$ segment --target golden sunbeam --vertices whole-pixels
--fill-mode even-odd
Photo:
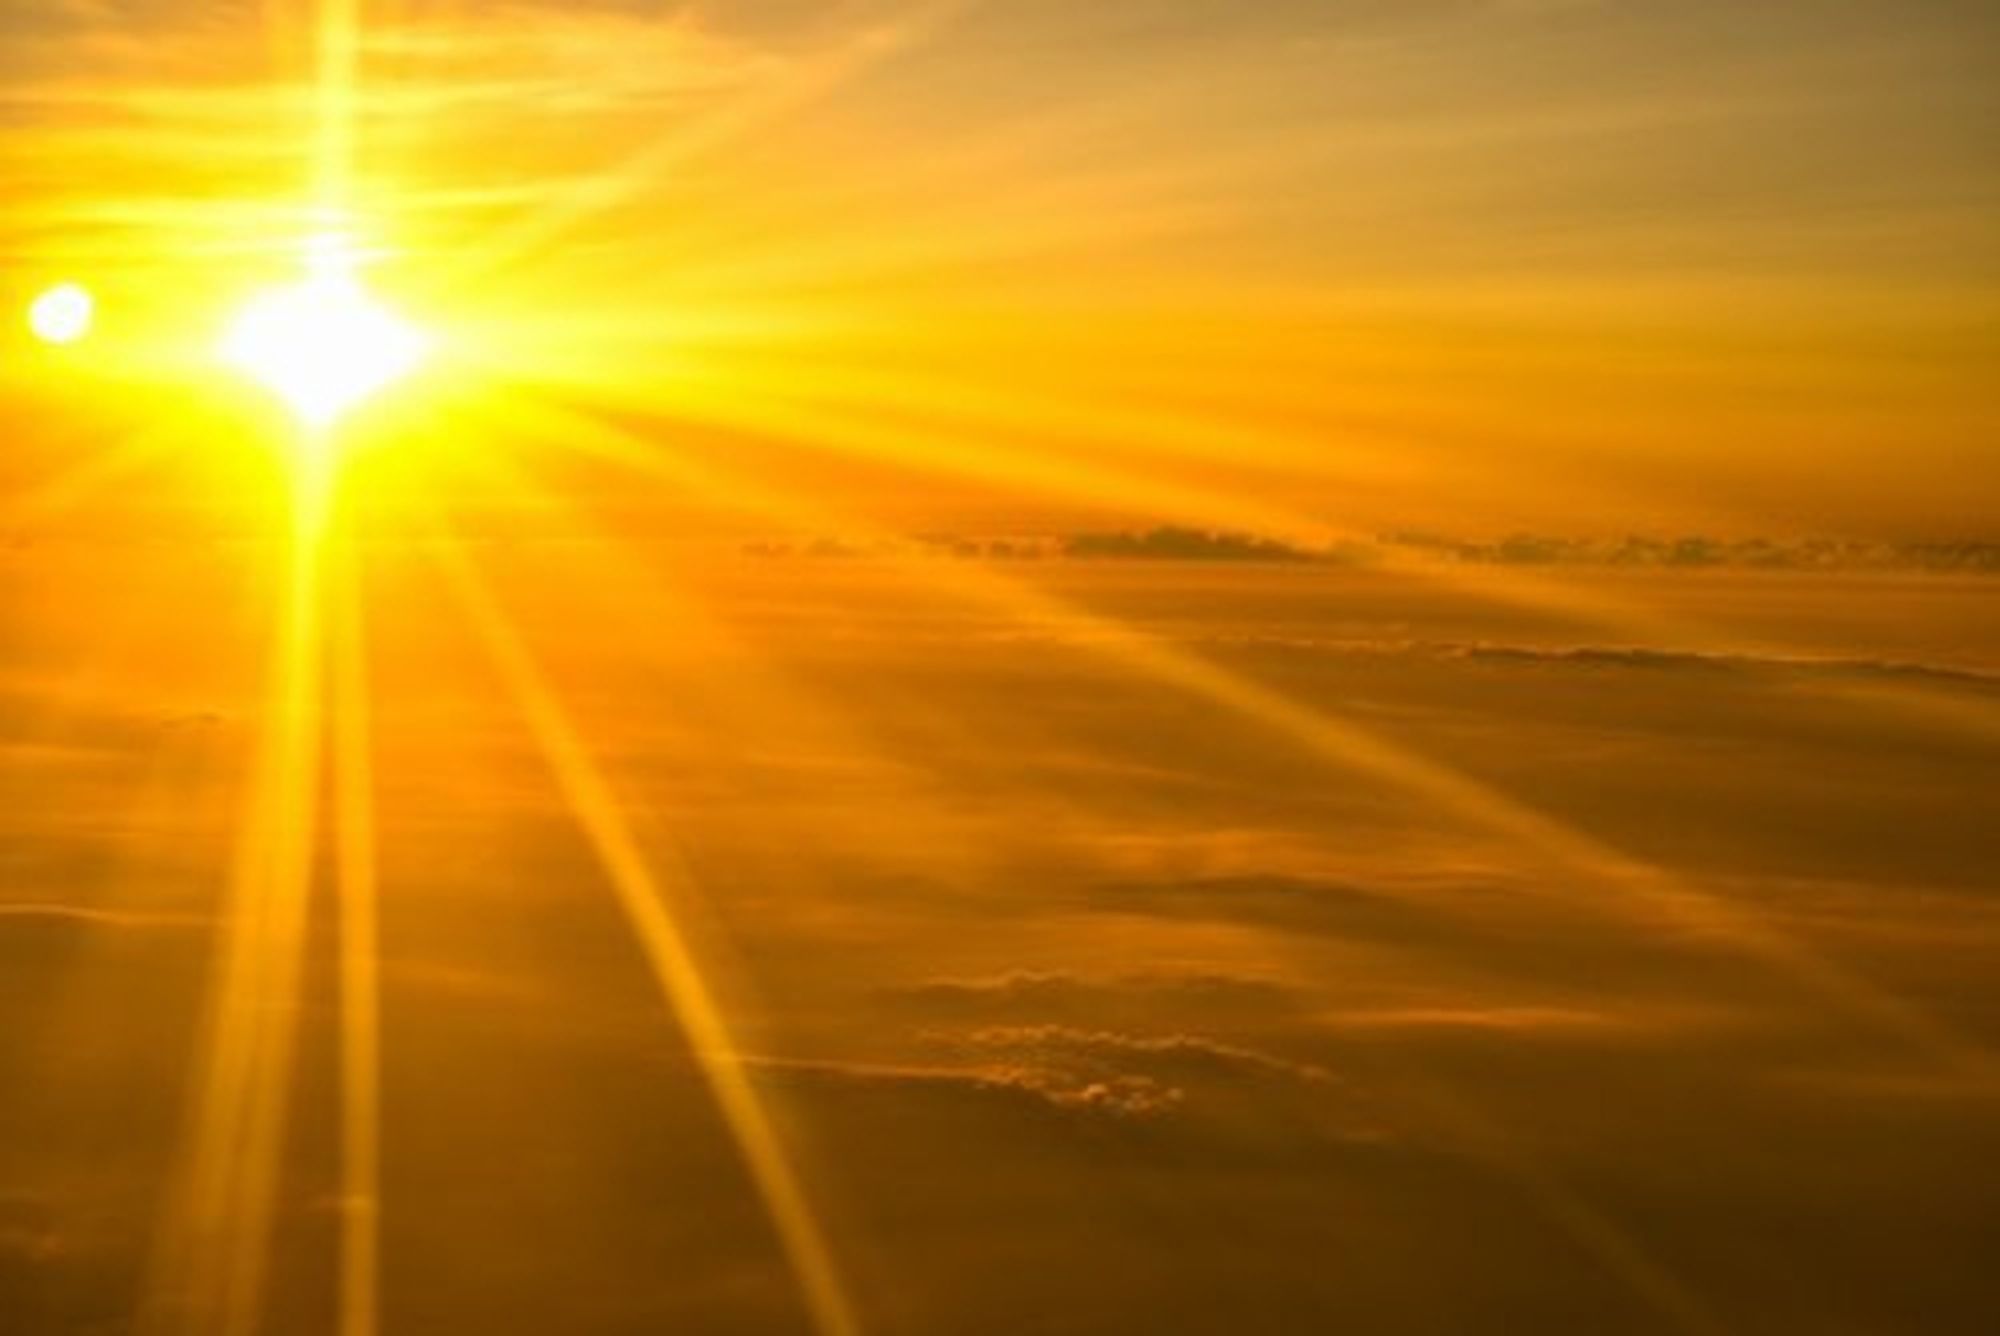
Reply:
[[[842,48],[795,67],[790,75],[751,97],[655,140],[608,172],[598,173],[536,210],[514,228],[471,252],[455,265],[450,280],[461,284],[475,282],[535,257],[592,218],[620,206],[687,163],[807,107],[878,62],[885,61],[925,37],[965,7],[968,0],[923,0],[903,6],[903,12]]]
[[[293,506],[264,714],[236,862],[222,910],[218,959],[202,1047],[197,1054],[184,1195],[167,1216],[151,1310],[164,1330],[252,1336],[259,1328],[274,1209],[284,1154],[320,791],[325,514],[316,495],[299,494]]]
[[[341,1336],[371,1336],[378,1330],[380,1221],[380,1082],[379,951],[375,772],[372,746],[365,611],[359,555],[351,542],[338,543],[331,595],[334,611],[330,652],[333,821],[336,840],[334,890],[338,913],[340,1013],[341,1238],[338,1329]]]
[[[1695,916],[1704,932],[1724,925],[1738,946],[1797,965],[1797,949],[1708,898],[1470,780],[1339,718],[1301,705],[1138,631],[1078,610],[1015,582],[981,577],[957,568],[945,577],[955,591],[990,603],[1028,624],[1069,629],[1078,643],[1154,679],[1216,702],[1267,726],[1338,767],[1382,778],[1457,815],[1551,856],[1568,869],[1643,897],[1645,918]],[[1495,1133],[1459,1101],[1431,1097],[1434,1117],[1440,1109],[1460,1136],[1472,1128],[1481,1154],[1529,1197],[1537,1210],[1574,1238],[1680,1330],[1702,1336],[1723,1330],[1700,1302],[1646,1247],[1525,1154],[1495,1142]],[[664,476],[726,504],[747,507],[790,524],[855,532],[857,520],[637,444],[586,419],[548,416],[546,429],[554,439]],[[1875,1017],[1931,1048],[1984,1083],[1992,1080],[1978,1055],[1907,1007],[1868,995],[1864,987],[1815,960],[1805,961],[1805,976],[1847,1001],[1859,993]],[[454,561],[470,579],[462,553]],[[913,578],[931,577],[928,567]]]
[[[1754,914],[1599,841],[1558,819],[1333,712],[1306,705],[1137,628],[1091,614],[1021,583],[972,566],[917,566],[915,579],[945,579],[952,590],[1032,625],[1050,628],[1150,679],[1181,689],[1258,723],[1335,766],[1374,776],[1530,851],[1614,893],[1605,910],[1714,937],[1782,968],[1800,982],[1928,1053],[1976,1091],[2000,1089],[2000,1067],[1986,1050],[1918,1008],[1809,951]],[[567,428],[556,439],[804,530],[867,531],[858,520],[630,437],[619,429],[566,414]],[[1571,904],[1577,898],[1551,892]]]
[[[136,431],[106,448],[99,449],[55,476],[40,482],[11,499],[3,518],[12,523],[24,523],[63,512],[87,500],[104,495],[116,481],[129,478],[138,468],[155,462],[177,447],[187,445],[189,438],[181,424],[156,425]]]
[[[1730,1330],[1707,1303],[1654,1252],[1570,1185],[1552,1175],[1546,1167],[1509,1140],[1506,1131],[1472,1109],[1460,1094],[1440,1087],[1432,1076],[1420,1078],[1410,1096],[1425,1121],[1438,1125],[1520,1191],[1535,1208],[1647,1302],[1677,1330],[1691,1336],[1722,1336]]]
[[[321,208],[333,213],[343,209],[352,193],[356,133],[361,96],[358,81],[361,0],[317,0],[318,18],[314,33],[318,59],[314,100],[316,138],[313,159],[315,193]]]
[[[1157,642],[1039,596],[1019,585],[981,589],[979,596],[1005,603],[1010,613],[1041,624],[1082,625],[1082,641],[1098,647],[1108,641],[1122,658],[1142,653],[1150,673],[1269,719],[1274,709],[1284,716],[1278,726],[1290,736],[1329,740],[1336,764],[1391,775],[1407,786],[1487,823],[1496,799],[1460,777],[1344,726],[1187,659]],[[1725,1330],[1688,1287],[1639,1241],[1522,1151],[1503,1145],[1500,1133],[1458,1100],[1432,1091],[1427,1097],[1426,1117],[1443,1122],[1526,1195],[1540,1210],[1685,1333],[1708,1334]],[[659,452],[642,452],[619,440],[618,433],[573,416],[542,410],[516,397],[510,417],[555,441],[605,454],[631,466],[662,468],[677,486],[696,488],[714,499],[751,508],[793,524],[855,532],[859,522],[851,515],[835,516],[798,499],[778,496],[738,479],[730,479]],[[1581,840],[1543,820],[1510,823],[1503,833],[1545,845],[1556,839],[1569,859],[1580,858]],[[1602,874],[1602,862],[1593,852],[1592,872]]]
[[[1269,459],[1281,437],[1107,406],[1084,421],[1068,420],[1017,396],[1013,409],[996,408],[978,393],[861,371],[846,384],[836,372],[697,378],[674,398],[673,414],[681,419],[777,436],[803,449],[888,462],[912,470],[1092,505],[1114,502],[1168,522],[1235,529],[1313,550],[1346,543],[1378,568],[1436,589],[1466,593],[1524,611],[1558,616],[1583,628],[1715,656],[1774,665],[1764,674],[1777,681],[1787,664],[1810,661],[1810,655],[1770,636],[1750,636],[1529,569],[1471,566],[1384,545],[1367,531],[1318,512],[1234,489],[1190,484],[1156,467],[1146,472],[1097,458],[1091,450],[1056,450],[1042,441],[1105,438],[1141,445],[1150,457],[1227,457],[1232,451]],[[2000,709],[1914,684],[1864,687],[1816,681],[1793,689],[1898,711],[1917,721],[1946,720],[1991,735],[2000,725]],[[665,423],[668,416],[605,387],[601,396]]]
[[[444,571],[549,767],[569,809],[588,838],[615,895],[646,956],[665,1001],[687,1037],[693,1055],[742,1154],[745,1165],[762,1198],[819,1336],[857,1336],[861,1329],[804,1186],[750,1078],[691,947],[675,917],[657,857],[648,858],[631,831],[611,784],[591,757],[551,688],[463,551],[449,541],[438,549]]]

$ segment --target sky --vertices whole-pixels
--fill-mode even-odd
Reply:
[[[664,4],[632,0],[0,0],[0,1217],[0,1330],[12,1335],[1149,1336],[1165,1332],[1988,1336],[2000,1309],[1989,1244],[2000,1216],[2000,473],[1991,367],[2000,337],[2000,16],[1945,0],[1379,0],[847,0]]]
[[[909,523],[979,518],[994,479],[963,476],[975,451],[1117,464],[1197,491],[1288,503],[1302,522],[1367,529],[1393,526],[1988,537],[1995,472],[1990,378],[1996,305],[1994,19],[1976,3],[1394,4],[1023,3],[662,5],[374,3],[360,9],[341,225],[492,380],[548,382],[674,420],[687,435],[797,433],[802,410],[833,455],[885,450],[881,437],[950,435],[961,445],[883,479],[838,479]],[[313,5],[105,3],[8,7],[0,120],[0,278],[16,296],[76,274],[101,287],[136,360],[174,363],[253,288],[296,264],[300,234],[324,225],[319,42]],[[1080,499],[1037,482],[1007,517],[1061,523]],[[831,441],[834,409],[870,441]]]

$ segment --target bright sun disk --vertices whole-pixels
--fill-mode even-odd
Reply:
[[[251,300],[233,322],[222,343],[223,358],[276,394],[304,424],[316,430],[328,428],[348,409],[415,370],[430,352],[429,338],[373,299],[354,274],[339,266],[321,266],[298,285],[264,291]]]

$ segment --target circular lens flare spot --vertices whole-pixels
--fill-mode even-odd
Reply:
[[[336,268],[322,268],[299,285],[260,293],[237,316],[224,338],[221,351],[225,360],[275,393],[304,424],[315,429],[326,429],[351,407],[416,370],[430,352],[430,339],[374,300],[354,275]]]
[[[86,289],[74,283],[65,283],[45,291],[31,303],[28,313],[29,328],[36,338],[47,344],[62,346],[78,342],[90,333],[95,317],[95,300]]]

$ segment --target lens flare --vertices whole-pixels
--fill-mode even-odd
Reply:
[[[63,283],[44,292],[31,303],[28,313],[30,331],[44,343],[61,346],[76,343],[89,335],[95,320],[95,299],[88,290],[75,283]]]

